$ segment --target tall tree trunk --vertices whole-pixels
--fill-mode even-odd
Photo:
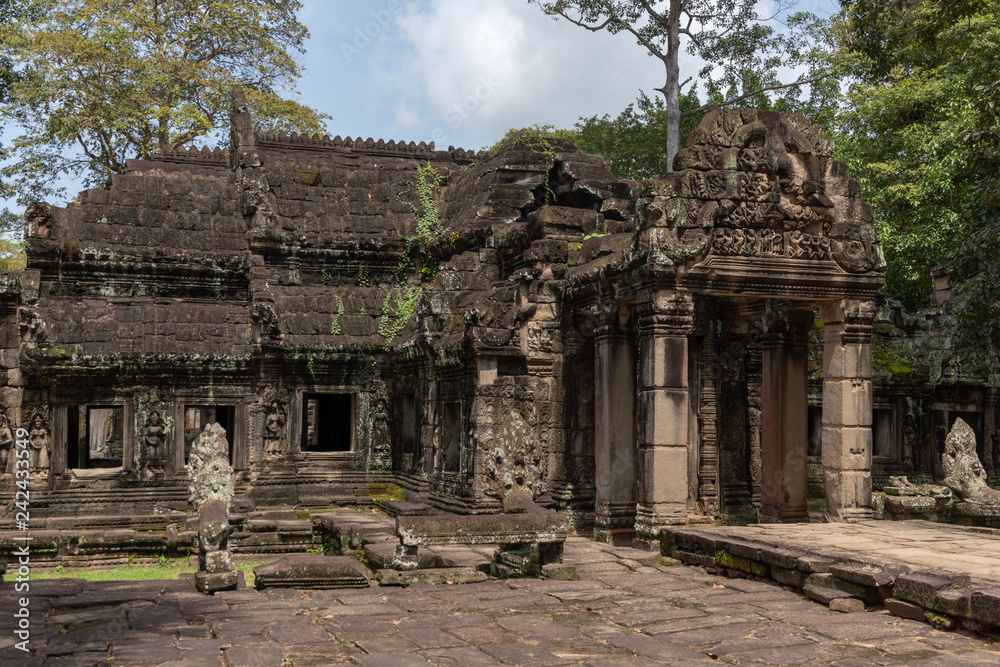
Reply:
[[[680,46],[680,11],[682,4],[681,0],[673,0],[668,18],[669,23],[667,27],[668,35],[666,54],[662,58],[666,71],[666,81],[664,87],[660,90],[665,97],[667,120],[667,143],[666,147],[668,172],[673,170],[673,162],[680,148],[679,144],[680,126],[682,117],[679,103],[680,89],[679,52]]]

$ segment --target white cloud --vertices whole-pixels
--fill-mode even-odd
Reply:
[[[421,120],[419,115],[415,111],[408,107],[404,103],[400,103],[396,111],[395,122],[396,126],[401,127],[410,127],[418,124]]]
[[[493,0],[488,3],[472,3],[467,0],[433,0],[409,6],[399,19],[402,39],[408,42],[413,54],[401,68],[383,74],[396,81],[398,94],[424,99],[441,128],[454,134],[479,138],[480,143],[489,143],[510,128],[536,124],[573,125],[579,117],[619,112],[639,94],[663,83],[663,64],[653,59],[628,35],[593,34],[565,21],[556,21],[543,15],[537,7],[520,0]]]

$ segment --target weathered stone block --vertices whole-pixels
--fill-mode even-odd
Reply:
[[[255,588],[276,587],[285,587],[319,589],[350,588],[368,587],[370,573],[357,559],[347,556],[294,555],[285,557],[272,563],[255,567]]]
[[[888,598],[883,602],[890,614],[904,618],[921,621],[925,621],[925,609],[920,605],[893,598]]]
[[[830,601],[829,608],[833,611],[845,613],[852,613],[863,612],[865,609],[865,603],[859,599],[849,598],[839,598]]]
[[[872,381],[845,380],[825,379],[823,385],[823,406],[822,417],[824,425],[835,426],[870,426],[872,417]]]
[[[824,355],[824,381],[835,381],[841,379],[851,379],[855,378],[868,379],[872,377],[873,361],[870,345],[853,343],[847,344],[827,342]],[[831,329],[842,328],[843,325],[836,325],[832,326],[828,324],[826,333],[828,342],[832,333]]]
[[[642,426],[640,442],[651,445],[667,445],[686,446],[688,435],[688,409],[689,399],[687,390],[676,390],[659,389],[655,390],[639,390],[637,405]]]
[[[648,504],[685,505],[688,490],[687,467],[687,447],[675,446],[656,446],[642,450],[644,478],[642,487],[647,493],[639,502]]]
[[[724,549],[715,552],[715,564],[728,569],[737,570],[761,577],[768,577],[770,574],[770,566],[760,562],[747,558],[736,556]]]
[[[1000,626],[1000,588],[994,588],[979,588],[971,592],[969,599],[969,607],[967,615],[980,622]]]
[[[803,587],[803,591],[807,596],[824,604],[829,604],[832,600],[840,598],[855,597],[854,593],[844,590],[835,580],[832,574],[815,573],[808,577]]]
[[[233,590],[237,588],[239,581],[239,573],[235,571],[214,573],[200,571],[195,573],[196,588],[203,593],[209,594],[226,590]]]
[[[873,588],[891,586],[898,576],[911,572],[911,568],[905,564],[887,563],[871,563],[850,562],[843,564],[835,564],[831,566],[830,571],[837,578],[860,585]]]
[[[473,568],[463,567],[439,568],[402,571],[391,569],[382,569],[377,572],[376,577],[380,585],[388,586],[430,585],[475,583],[487,580],[487,575]]]
[[[870,427],[830,427],[824,426],[822,430],[822,453],[823,463],[825,468],[849,470],[862,470],[870,467],[872,447],[872,432]]]
[[[957,588],[948,588],[940,590],[934,595],[932,609],[953,616],[968,617],[970,614],[971,595],[972,591],[963,587]]]
[[[894,586],[894,597],[917,604],[927,609],[933,609],[935,597],[938,591],[948,588],[960,588],[968,585],[970,581],[969,576],[942,570],[928,569],[897,576]]]
[[[688,384],[688,367],[686,362],[677,361],[687,359],[688,342],[686,336],[668,336],[658,335],[647,339],[641,342],[643,365],[640,369],[640,388],[686,388]]]
[[[715,567],[715,557],[697,553],[680,550],[675,550],[673,557],[686,563],[703,566],[704,567]]]
[[[770,567],[771,577],[777,581],[785,585],[797,588],[803,588],[808,578],[809,574],[800,570],[794,569],[787,569],[779,566],[771,565]]]

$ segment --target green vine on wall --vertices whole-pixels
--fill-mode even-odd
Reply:
[[[386,294],[379,320],[379,332],[388,346],[400,334],[414,314],[423,292],[422,285],[409,285],[408,274],[413,270],[412,250],[419,241],[431,242],[446,235],[449,230],[443,224],[437,203],[441,187],[447,177],[429,163],[417,167],[416,177],[404,183],[405,188],[398,197],[413,210],[416,220],[416,236],[407,237],[407,245],[396,271],[398,285]],[[419,274],[421,282],[433,281],[438,269],[437,260],[430,254],[425,252],[421,258]],[[415,202],[402,199],[405,193],[414,193]]]
[[[423,291],[421,286],[402,285],[386,293],[379,322],[379,333],[385,340],[385,345],[390,345],[395,338],[399,335],[415,312]]]
[[[413,192],[416,196],[416,203],[409,201],[404,201],[413,211],[416,217],[417,227],[417,234],[416,238],[431,241],[446,234],[448,230],[443,225],[437,205],[437,199],[446,177],[429,162],[425,166],[417,166],[417,173],[415,178],[404,183],[405,191],[400,193],[400,199],[405,192]],[[409,239],[411,242],[416,239]]]
[[[339,322],[340,317],[345,313],[344,304],[342,297],[338,296],[336,297],[337,303],[337,311],[331,315],[331,320],[330,333],[334,335],[340,335],[342,332]]]

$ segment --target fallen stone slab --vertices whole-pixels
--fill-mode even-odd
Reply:
[[[382,569],[378,571],[376,577],[382,586],[435,585],[442,584],[462,584],[486,581],[488,577],[485,573],[471,568],[458,567],[454,568],[434,568],[411,570],[404,571],[391,569]]]
[[[254,567],[255,587],[259,589],[271,587],[304,588],[313,589],[360,588],[370,586],[370,572],[356,558],[346,556],[291,555],[269,564]]]

